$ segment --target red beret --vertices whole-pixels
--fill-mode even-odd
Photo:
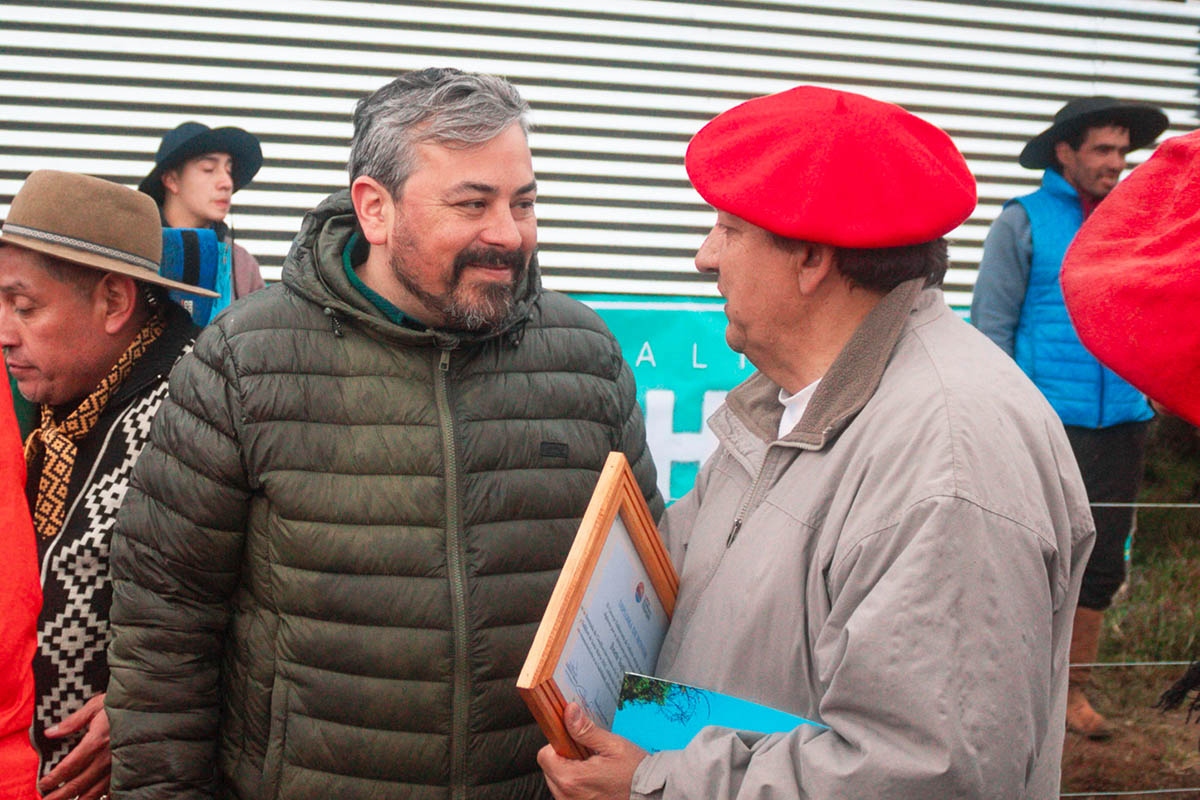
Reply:
[[[1200,130],[1165,141],[1148,161],[1137,168],[1109,194],[1079,230],[1063,261],[1060,278],[1066,304],[1081,341],[1105,365],[1176,414],[1200,426]]]
[[[895,105],[851,93],[810,86],[803,86],[746,102],[716,117],[690,141],[685,162],[690,181],[709,204],[782,236],[843,247],[878,248],[917,244],[940,238],[967,219],[976,206],[976,184],[963,157],[945,132]]]

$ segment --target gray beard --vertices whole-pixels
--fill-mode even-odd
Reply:
[[[476,299],[470,302],[455,289],[451,293],[443,310],[448,328],[477,332],[489,332],[497,328],[508,319],[515,305],[514,288],[513,284],[488,284],[481,287]]]
[[[515,306],[515,287],[524,273],[516,274],[511,282],[506,284],[488,283],[479,287],[476,297],[470,297],[461,285],[463,267],[456,266],[449,289],[445,293],[436,294],[423,289],[408,275],[402,260],[393,252],[389,257],[389,265],[393,273],[402,286],[425,307],[443,317],[442,327],[446,329],[482,333],[488,333],[497,329],[508,320]]]

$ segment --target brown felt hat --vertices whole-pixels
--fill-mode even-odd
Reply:
[[[29,249],[82,266],[128,275],[137,280],[203,296],[218,297],[216,293],[160,276],[158,272],[162,255],[162,226],[157,205],[149,196],[121,185],[91,176],[52,170],[39,170],[30,174],[12,201],[7,218],[0,229],[0,243]]]

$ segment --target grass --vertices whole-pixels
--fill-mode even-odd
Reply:
[[[1131,573],[1123,593],[1105,615],[1106,631],[1101,650],[1101,661],[1173,661],[1200,658],[1200,509],[1141,509],[1138,516],[1138,530],[1134,540]],[[1144,486],[1140,499],[1144,502],[1200,502],[1200,438],[1195,429],[1172,417],[1155,422],[1148,447]]]
[[[1108,742],[1094,742],[1069,734],[1064,746],[1063,791],[1130,791],[1200,786],[1200,726],[1185,724],[1185,710],[1164,714],[1152,709],[1160,694],[1187,669],[1178,667],[1115,667],[1094,669],[1094,689],[1088,693],[1097,710],[1108,718],[1117,732]],[[1200,658],[1200,509],[1141,509],[1139,513],[1129,581],[1105,616],[1105,629],[1099,657],[1100,662],[1187,661]],[[1178,419],[1162,418],[1152,425],[1141,501],[1200,503],[1200,433]],[[1180,800],[1200,798],[1200,792],[1165,795]]]
[[[1143,557],[1141,563],[1135,562],[1124,594],[1105,615],[1106,632],[1103,640],[1100,661],[1181,661],[1200,657],[1200,539],[1187,542],[1177,542]]]

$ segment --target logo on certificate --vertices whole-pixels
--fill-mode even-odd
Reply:
[[[647,620],[651,619],[652,613],[650,601],[646,594],[644,583],[639,581],[635,589],[635,601],[640,606],[643,613]]]

